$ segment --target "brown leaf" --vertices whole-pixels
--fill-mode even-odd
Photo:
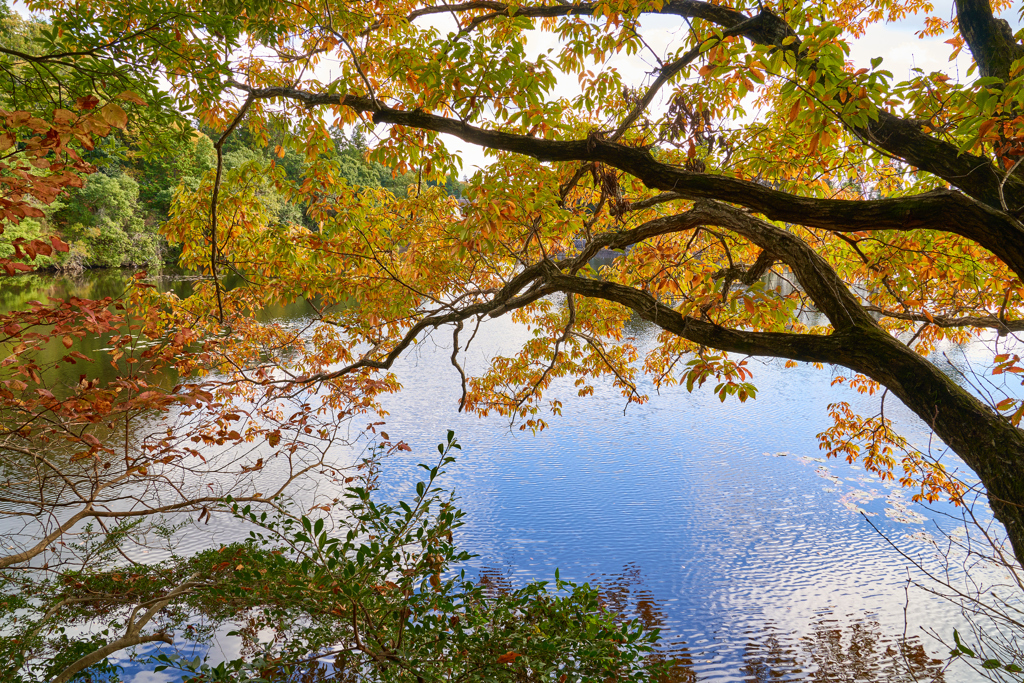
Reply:
[[[99,104],[99,99],[91,94],[87,96],[81,97],[76,100],[76,105],[83,110],[90,110],[95,108]]]
[[[70,123],[75,120],[76,116],[71,111],[64,109],[58,109],[54,111],[53,118],[54,123],[61,125],[65,125]]]

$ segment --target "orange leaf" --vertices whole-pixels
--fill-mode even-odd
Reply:
[[[820,139],[820,133],[816,133],[811,137],[809,149],[809,153],[813,155],[817,153],[819,143]]]
[[[520,657],[523,655],[512,651],[510,651],[505,654],[498,657],[498,663],[505,664],[514,662],[516,658]]]

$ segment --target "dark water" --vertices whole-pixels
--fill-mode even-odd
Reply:
[[[815,435],[830,425],[826,404],[842,399],[870,413],[878,402],[831,384],[831,372],[804,365],[786,370],[781,363],[752,361],[759,398],[743,403],[677,387],[652,394],[649,404],[628,406],[612,387],[599,386],[594,396],[580,399],[568,382],[549,393],[565,401],[564,414],[537,436],[516,431],[500,418],[479,419],[458,413],[459,375],[449,362],[450,335],[423,339],[396,367],[405,391],[385,400],[387,432],[412,444],[413,454],[393,458],[385,464],[384,495],[408,494],[418,477],[416,463],[429,461],[447,429],[454,429],[463,449],[444,482],[457,491],[468,522],[459,535],[461,546],[478,555],[471,568],[500,583],[552,578],[557,567],[563,578],[600,584],[608,605],[663,630],[665,658],[674,661],[673,680],[742,681],[975,681],[966,668],[943,669],[946,649],[922,629],[928,628],[947,638],[963,624],[957,608],[908,585],[909,564],[884,537],[929,566],[936,566],[932,548],[917,537],[948,509],[929,510],[910,503],[908,493],[844,462],[821,461]],[[530,332],[504,318],[487,323],[471,346],[466,365],[470,372],[495,354],[513,354]],[[212,526],[187,536],[179,553],[235,537],[236,529]],[[921,424],[890,396],[885,411],[913,437],[927,439]],[[639,323],[634,329],[641,346],[652,343],[655,331]],[[147,683],[171,679],[144,672],[133,680]],[[276,314],[293,318],[305,314],[297,307]],[[5,286],[0,306],[17,297]],[[188,287],[170,278],[162,287]]]

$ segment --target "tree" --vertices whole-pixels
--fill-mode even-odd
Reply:
[[[194,680],[294,680],[294,676],[392,681],[447,680],[650,680],[646,657],[658,634],[603,609],[594,590],[557,579],[553,590],[538,582],[515,591],[495,592],[451,572],[452,564],[470,558],[453,544],[461,513],[434,483],[458,446],[452,431],[412,502],[385,503],[372,498],[379,458],[389,450],[409,450],[386,435],[361,463],[342,462],[330,451],[353,417],[378,409],[373,396],[396,388],[393,382],[366,377],[339,378],[311,396],[298,381],[283,384],[267,374],[238,372],[276,357],[275,372],[298,377],[324,370],[334,359],[307,350],[306,332],[255,319],[263,304],[244,289],[226,295],[227,317],[209,317],[203,295],[184,301],[160,297],[138,272],[122,299],[33,301],[0,315],[0,344],[8,354],[0,363],[0,602],[0,677],[11,682],[117,679],[118,669],[108,658],[123,650],[153,643],[173,644],[176,630],[193,644],[211,641],[221,624],[242,627],[247,656],[215,665],[165,652],[151,660],[157,670],[174,667]],[[124,175],[112,179],[84,161],[78,152],[128,122],[121,106],[89,95],[43,119],[27,111],[0,111],[0,205],[4,271],[9,275],[32,270],[41,257],[69,249],[61,239],[9,234],[74,188],[83,191],[63,212],[82,221],[124,221],[134,210],[138,185]],[[176,532],[227,511],[255,528],[250,541],[147,564],[137,551],[173,539]],[[293,234],[297,227],[275,219],[279,201],[261,160],[239,152],[226,177],[239,221],[251,215]],[[80,370],[77,382],[62,381],[68,365]],[[268,646],[259,641],[265,627],[279,634]],[[294,510],[287,496],[297,494],[306,514]],[[335,657],[330,673],[317,659]],[[115,224],[94,237],[117,233]]]
[[[52,216],[52,221],[65,238],[75,243],[82,251],[81,259],[90,265],[105,267],[117,267],[130,264],[137,265],[155,264],[159,262],[159,247],[155,230],[147,231],[138,205],[139,186],[131,177],[123,175],[112,177],[102,173],[91,175],[83,188],[71,194],[67,203]]]
[[[419,334],[451,328],[458,368],[464,327],[507,313],[535,327],[537,334],[516,356],[495,358],[486,373],[464,381],[463,409],[504,414],[530,428],[542,428],[546,389],[555,377],[574,375],[584,395],[595,377],[609,375],[630,402],[647,400],[636,388],[637,352],[623,332],[630,315],[661,327],[661,344],[641,364],[659,382],[715,383],[718,394],[744,400],[755,393],[745,356],[764,356],[848,368],[844,383],[899,398],[978,474],[1019,558],[1024,558],[1024,435],[1017,426],[1024,407],[1013,395],[988,403],[943,372],[928,356],[939,344],[992,337],[994,372],[1020,373],[1019,356],[999,348],[1021,330],[1023,177],[1021,173],[1021,44],[986,0],[957,0],[955,20],[928,16],[922,38],[950,43],[954,55],[966,46],[974,60],[968,81],[919,72],[900,83],[875,60],[861,69],[848,64],[849,41],[879,23],[930,9],[921,2],[754,4],[670,0],[437,4],[409,1],[287,5],[251,2],[175,5],[35,0],[84,49],[103,51],[103,37],[136,28],[131,55],[163,71],[175,96],[219,132],[217,171],[192,197],[182,197],[168,229],[216,281],[225,267],[242,271],[258,297],[315,299],[335,335],[320,348],[343,366],[301,378],[312,383],[389,367]],[[273,177],[296,200],[307,201],[318,231],[278,230],[230,208],[240,174],[226,181],[220,149],[243,119],[251,130],[290,121],[287,146],[306,153],[308,176],[297,186]],[[490,150],[494,163],[471,178],[463,206],[422,184],[410,197],[377,198],[337,188],[335,167],[327,159],[331,126],[355,126],[376,136],[371,157],[438,182],[459,169],[441,134]],[[839,401],[831,408],[836,425],[819,437],[830,453],[862,458],[868,467],[919,489],[920,497],[959,496],[960,488],[944,469],[895,434],[884,413],[864,418]],[[676,43],[659,50],[647,36],[654,19],[684,27]],[[614,55],[650,54],[658,65],[646,75],[615,69]],[[629,253],[597,273],[587,263],[602,247]],[[531,56],[530,31],[557,47]],[[221,316],[226,314],[219,284],[208,292]],[[328,54],[333,63],[329,78],[315,65]],[[579,82],[579,93],[569,93],[560,78]]]

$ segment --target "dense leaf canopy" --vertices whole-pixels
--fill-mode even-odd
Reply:
[[[975,63],[964,79],[920,72],[899,83],[877,58],[866,66],[849,63],[850,42],[880,24],[934,9],[925,2],[838,2],[774,5],[714,4],[693,0],[548,3],[272,2],[43,2],[29,4],[53,13],[52,49],[108,62],[149,84],[161,78],[179,109],[215,132],[218,166],[196,190],[178,195],[165,234],[182,245],[183,264],[217,277],[232,269],[245,276],[248,289],[207,289],[220,323],[260,301],[308,299],[330,325],[318,331],[300,379],[323,382],[386,370],[420,333],[440,328],[453,329],[456,366],[470,326],[509,312],[538,333],[517,355],[495,358],[486,373],[465,379],[462,408],[505,415],[527,428],[543,428],[546,413],[562,409],[544,393],[557,376],[575,375],[581,395],[607,375],[629,401],[645,401],[635,379],[644,370],[660,383],[715,384],[718,394],[744,400],[756,392],[742,355],[768,356],[847,367],[855,387],[895,393],[979,473],[1015,540],[1023,482],[999,473],[1024,455],[1018,401],[1010,395],[985,406],[926,360],[939,345],[1019,332],[1024,258],[1021,236],[1021,46],[987,1],[960,0],[953,18],[928,16],[921,38],[968,50]],[[897,465],[903,482],[928,497],[961,490],[941,469],[893,432],[883,414],[861,418],[837,402],[835,427],[820,436],[828,451],[858,457],[885,476]],[[344,182],[331,136],[340,127],[364,131],[373,157],[418,179],[407,197]],[[225,145],[243,122],[249,133],[267,140],[286,130],[276,153],[305,155],[300,178],[274,160],[226,165]],[[462,171],[453,141],[487,149],[490,163],[472,176],[461,203],[431,185]],[[641,359],[622,329],[635,314],[664,329],[658,346]],[[306,226],[278,218],[265,201],[267,180],[290,201],[306,206]],[[624,254],[598,273],[588,263],[603,248]],[[1016,356],[1002,353],[997,370],[1016,370]]]

